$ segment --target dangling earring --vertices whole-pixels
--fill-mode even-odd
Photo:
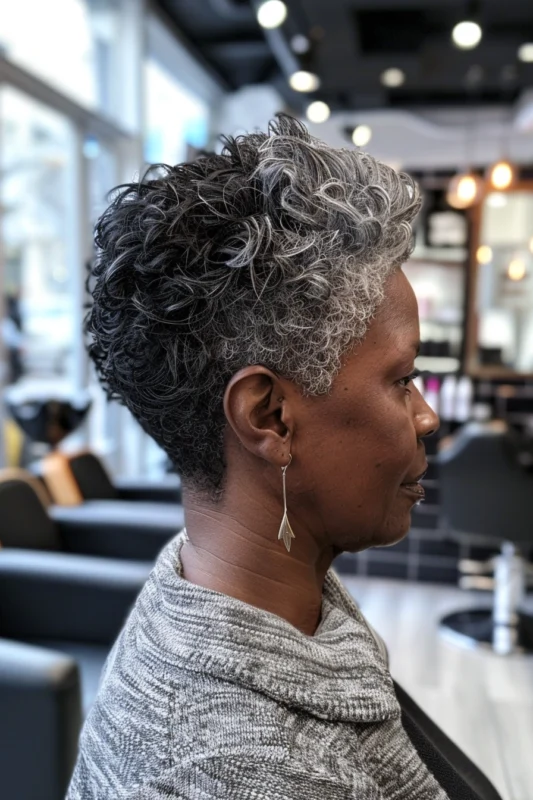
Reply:
[[[289,453],[289,461],[287,465],[281,468],[282,472],[283,490],[284,512],[283,518],[279,529],[278,540],[282,539],[288,552],[290,552],[291,543],[291,539],[296,538],[294,533],[290,525],[287,514],[286,485],[286,471],[292,461],[292,455]]]

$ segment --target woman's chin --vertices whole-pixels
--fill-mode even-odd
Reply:
[[[395,545],[404,539],[407,535],[411,527],[411,514],[409,510],[408,512],[401,515],[395,515],[394,519],[390,519],[372,531],[366,536],[359,535],[355,541],[352,534],[351,540],[345,542],[341,549],[344,552],[356,553],[372,547],[387,547]]]
[[[390,521],[382,531],[376,536],[376,540],[373,547],[388,547],[397,544],[405,538],[409,532],[411,527],[411,509],[406,513],[401,515]]]

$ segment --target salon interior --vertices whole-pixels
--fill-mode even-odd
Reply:
[[[93,255],[92,227],[106,205],[106,192],[152,163],[175,164],[220,147],[219,135],[262,129],[283,109],[306,122],[311,132],[333,146],[363,150],[416,178],[424,194],[412,258],[404,268],[418,299],[421,329],[418,387],[441,418],[441,429],[426,441],[429,469],[424,479],[425,501],[413,509],[411,531],[400,544],[337,557],[335,568],[388,648],[391,672],[422,708],[492,781],[504,800],[533,799],[533,37],[533,5],[523,0],[441,0],[18,0],[3,7],[0,26],[0,345],[0,795],[7,800],[61,800],[74,764],[79,730],[93,702],[104,661],[162,546],[183,527],[180,480],[165,455],[121,405],[106,400],[88,360],[83,333],[86,269]]]

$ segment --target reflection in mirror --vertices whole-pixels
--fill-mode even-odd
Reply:
[[[470,365],[473,372],[533,373],[533,186],[531,191],[522,190],[505,193],[492,192],[486,196],[480,210],[479,235],[476,248],[477,276],[474,287],[474,313],[473,340],[470,348]]]

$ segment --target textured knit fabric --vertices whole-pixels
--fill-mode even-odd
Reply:
[[[326,574],[320,624],[313,637],[304,634],[282,618],[225,595],[192,584],[183,578],[179,552],[187,534],[179,535],[164,548],[107,661],[96,701],[82,731],[78,759],[66,800],[338,800],[446,800],[447,796],[421,761],[401,725],[400,712],[386,660],[360,612],[332,569]]]

